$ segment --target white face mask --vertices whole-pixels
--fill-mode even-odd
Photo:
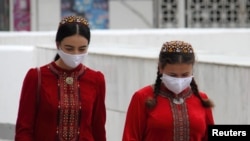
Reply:
[[[88,53],[78,54],[74,54],[74,55],[63,52],[61,49],[58,49],[58,53],[59,55],[62,59],[65,64],[70,67],[73,68],[77,67],[79,64],[83,62],[86,57]]]
[[[161,79],[164,84],[168,89],[176,94],[179,94],[180,93],[189,86],[190,86],[190,84],[192,80],[193,76],[182,78],[173,77],[165,74],[163,74],[161,78]]]

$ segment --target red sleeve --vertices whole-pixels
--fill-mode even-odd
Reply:
[[[209,107],[206,111],[206,117],[207,125],[214,125],[214,120],[212,112],[212,109],[210,108]]]
[[[38,77],[37,76],[37,70],[35,69],[30,69],[27,73],[24,79],[22,88],[19,102],[19,106],[16,124],[16,126],[15,141],[33,141],[34,131],[34,124],[36,105],[36,97]]]
[[[208,126],[210,125],[214,125],[214,120],[212,110],[212,108],[208,108],[204,109],[206,110],[206,126],[207,124],[206,131],[207,129],[206,134],[206,135],[203,141],[208,141]],[[202,98],[208,99],[208,96],[204,93],[200,96],[202,96]]]
[[[92,128],[93,126],[93,133],[92,131],[95,141],[106,141],[106,132],[105,128],[106,118],[106,114],[105,99],[106,87],[104,75],[100,72],[98,72],[97,75],[98,75],[97,80],[97,95],[94,108],[93,115]]]
[[[142,141],[145,128],[146,128],[146,115],[145,100],[141,92],[136,92],[133,96],[130,102],[127,112],[124,129],[123,134],[122,141]]]
[[[206,121],[207,125],[213,125],[214,124],[214,120],[212,110],[212,108],[206,108]],[[207,99],[208,99],[208,98],[207,94],[203,93],[201,94],[202,98]]]
[[[213,117],[212,110],[211,108],[207,108],[206,111],[206,126],[207,124],[206,130],[206,134],[203,140],[204,141],[208,141],[208,126],[210,125],[214,125],[214,121]]]

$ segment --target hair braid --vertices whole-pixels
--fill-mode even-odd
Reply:
[[[209,107],[207,108],[211,107],[215,107],[214,106],[213,102],[209,99],[203,99],[200,95],[198,87],[194,79],[195,78],[193,78],[190,84],[192,90],[195,96],[196,96],[201,100],[202,104],[204,107]]]
[[[153,86],[154,91],[154,95],[152,99],[152,97],[149,97],[146,101],[146,106],[151,109],[152,108],[156,105],[157,101],[158,100],[156,100],[158,95],[160,91],[161,81],[161,79],[160,79],[162,75],[161,75],[159,71],[159,67],[158,66],[157,77],[155,81],[155,84]]]

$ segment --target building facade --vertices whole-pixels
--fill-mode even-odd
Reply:
[[[38,0],[0,0],[0,31],[19,31],[21,30],[34,31],[55,30],[59,21],[63,16],[70,15],[81,15],[86,17],[90,22],[91,28],[96,29],[125,29],[171,28],[250,28],[250,0],[87,0]]]

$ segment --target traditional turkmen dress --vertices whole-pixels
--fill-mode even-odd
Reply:
[[[16,126],[16,132],[15,141],[86,141],[106,141],[105,124],[106,119],[105,98],[105,82],[103,74],[99,71],[95,71],[81,64],[76,68],[70,71],[62,69],[53,62],[41,67],[41,82],[39,96],[37,96],[37,88],[38,76],[37,69],[33,68],[28,71],[23,82],[23,85],[21,93],[20,102]]]
[[[161,92],[157,99],[157,104],[155,108],[150,110],[145,106],[145,102],[147,98],[153,96],[153,90],[152,86],[147,86],[137,91],[133,96],[130,103],[127,113],[123,135],[123,141],[207,141],[207,133],[208,125],[214,124],[214,121],[212,113],[211,108],[204,108],[201,103],[201,102],[192,92],[190,88],[188,88],[179,96],[183,98],[183,103],[179,104],[174,101],[173,93],[169,92],[162,84]],[[207,94],[200,92],[201,97],[207,98]]]

